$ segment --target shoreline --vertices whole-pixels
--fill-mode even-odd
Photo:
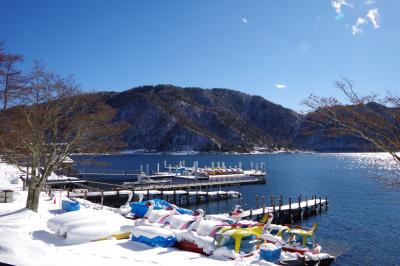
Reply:
[[[147,151],[149,152],[141,151],[125,151],[109,153],[74,153],[70,156],[128,156],[132,155],[151,156],[169,155],[170,156],[186,156],[209,155],[265,155],[288,154],[341,154],[377,154],[379,155],[390,154],[386,152],[362,151],[331,151],[333,152],[325,151],[322,152],[318,151],[304,151],[296,150],[294,151],[284,151],[254,152],[242,152],[244,153],[236,152],[208,152],[186,151],[167,151],[163,152],[159,151]]]

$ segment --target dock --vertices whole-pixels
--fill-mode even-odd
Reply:
[[[125,203],[129,194],[133,193],[133,200],[138,199],[141,194],[145,200],[158,198],[182,206],[190,206],[188,205],[241,197],[241,193],[237,191],[228,190],[229,186],[251,183],[261,183],[265,182],[265,177],[255,176],[250,179],[241,179],[210,181],[200,181],[184,183],[168,184],[152,184],[124,185],[93,181],[81,180],[66,180],[48,181],[47,186],[50,194],[52,187],[57,187],[68,191],[68,197],[75,198],[80,198],[104,205],[114,207],[118,207]],[[259,219],[264,214],[269,212],[274,214],[274,223],[283,224],[292,224],[296,222],[321,213],[328,210],[329,205],[327,196],[323,197],[319,197],[315,194],[310,198],[299,195],[296,197],[288,197],[287,203],[284,203],[283,196],[275,197],[271,194],[269,207],[266,203],[266,196],[255,195],[255,207],[244,211],[242,217],[246,219]],[[98,187],[103,185],[103,189]],[[217,190],[212,190],[215,186]]]
[[[103,205],[114,207],[119,207],[127,201],[128,195],[133,194],[138,200],[140,196],[147,200],[158,198],[182,206],[188,206],[188,205],[220,200],[227,200],[230,198],[237,198],[241,197],[241,193],[236,191],[225,191],[221,190],[213,191],[204,191],[196,190],[198,191],[180,190],[117,190],[105,191],[101,190],[97,191],[89,191],[85,189],[79,189],[81,190],[68,191],[68,197],[73,198],[82,198],[89,201]]]
[[[244,210],[242,217],[245,218],[252,219],[261,218],[261,216],[269,212],[274,214],[274,218],[273,222],[280,224],[292,224],[296,222],[296,221],[300,221],[314,215],[320,214],[325,211],[328,211],[328,197],[323,198],[316,195],[312,195],[310,200],[307,197],[303,200],[301,195],[297,196],[296,202],[293,202],[291,197],[288,198],[288,204],[283,204],[283,198],[280,194],[278,201],[278,205],[275,204],[275,197],[271,195],[271,206],[267,206],[263,203],[262,207],[259,207],[258,195],[256,195],[256,208],[254,209]],[[265,201],[265,197],[263,195],[262,199]]]
[[[105,196],[128,195],[132,193],[137,196],[140,195],[144,196],[148,195],[152,195],[153,197],[160,196],[165,195],[163,196],[174,195],[182,195],[199,196],[197,195],[209,196],[232,195],[232,197],[239,197],[240,193],[236,191],[191,191],[177,190],[171,191],[173,190],[167,191],[150,190],[144,191],[146,190],[140,191],[119,190],[117,191],[94,191],[88,192],[84,191],[72,192],[68,194],[71,198],[78,197],[82,197],[80,198],[87,197]]]
[[[135,182],[125,182],[122,184],[107,182],[88,180],[50,180],[46,182],[46,185],[52,187],[66,187],[70,188],[79,187],[83,185],[93,187],[93,190],[98,190],[98,187],[104,187],[113,188],[108,190],[180,190],[184,189],[189,190],[200,190],[203,188],[224,187],[257,184],[266,184],[266,179],[265,175],[254,175],[256,176],[236,177],[225,178],[209,180],[196,180],[184,182],[169,183],[161,182],[145,182],[141,183]]]
[[[230,198],[237,198],[242,195],[236,191],[229,191],[228,187],[255,184],[266,184],[266,178],[263,174],[258,176],[237,177],[212,180],[200,180],[188,182],[168,183],[138,183],[119,184],[104,182],[84,180],[75,180],[71,181],[65,180],[49,181],[45,184],[50,192],[53,189],[63,189],[68,191],[70,197],[78,197],[87,199],[94,202],[114,207],[120,207],[127,199],[127,195],[131,192],[135,195],[143,195],[145,199],[158,198],[180,205],[185,206],[206,202],[222,200],[226,200]]]
[[[125,187],[129,187],[132,189],[146,190],[150,189],[173,190],[184,188],[191,189],[199,189],[209,187],[209,188],[216,187],[237,186],[241,185],[262,184],[266,184],[266,177],[262,175],[258,176],[235,177],[213,180],[204,180],[200,181],[198,180],[190,182],[182,182],[166,184],[166,183],[137,184],[128,184],[130,183],[125,184]]]

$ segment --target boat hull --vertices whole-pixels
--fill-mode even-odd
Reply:
[[[285,251],[294,253],[298,253],[302,255],[304,255],[304,253],[309,252],[313,254],[318,254],[321,252],[318,249],[314,250],[312,250],[304,248],[299,248],[293,247],[286,245],[282,245],[282,250]],[[272,241],[268,240],[265,240],[269,243],[276,244],[277,242]]]
[[[200,247],[194,243],[187,240],[181,240],[183,241],[176,242],[176,247],[181,250],[188,251],[201,254],[204,255],[208,256],[211,254],[206,254],[208,253],[204,252],[203,248]]]

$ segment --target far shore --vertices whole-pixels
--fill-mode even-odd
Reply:
[[[127,151],[122,151],[106,153],[75,153],[70,155],[75,156],[113,156],[117,155],[121,156],[128,155],[142,155],[146,156],[157,155],[171,155],[182,156],[205,155],[263,155],[286,154],[389,154],[385,152],[367,151],[317,151],[295,150],[289,150],[267,151],[261,151],[239,152],[229,151],[225,152],[211,151],[207,152],[193,151],[156,151],[134,150],[125,150]]]

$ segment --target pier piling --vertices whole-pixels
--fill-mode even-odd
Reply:
[[[283,199],[282,194],[280,194],[279,201],[279,209],[278,216],[280,222],[282,219],[282,209]]]
[[[328,210],[328,198],[326,194],[325,201],[326,199],[325,206],[327,212]]]
[[[319,212],[322,213],[322,206],[323,208],[322,204],[322,200],[320,195],[319,200]]]
[[[289,197],[289,217],[290,223],[293,223],[293,219],[292,208],[291,204],[292,206],[291,197]]]
[[[174,190],[173,193],[173,203],[176,204],[177,203],[176,190]]]
[[[314,209],[315,213],[318,213],[317,202],[317,195],[314,195]]]
[[[256,206],[257,210],[259,207],[259,197],[257,193],[255,197]]]
[[[270,196],[271,206],[273,207],[273,211],[275,214],[275,200],[273,195]]]
[[[299,206],[298,211],[298,215],[301,221],[302,219],[303,221],[303,210],[301,206],[301,193],[298,197],[298,204]]]

